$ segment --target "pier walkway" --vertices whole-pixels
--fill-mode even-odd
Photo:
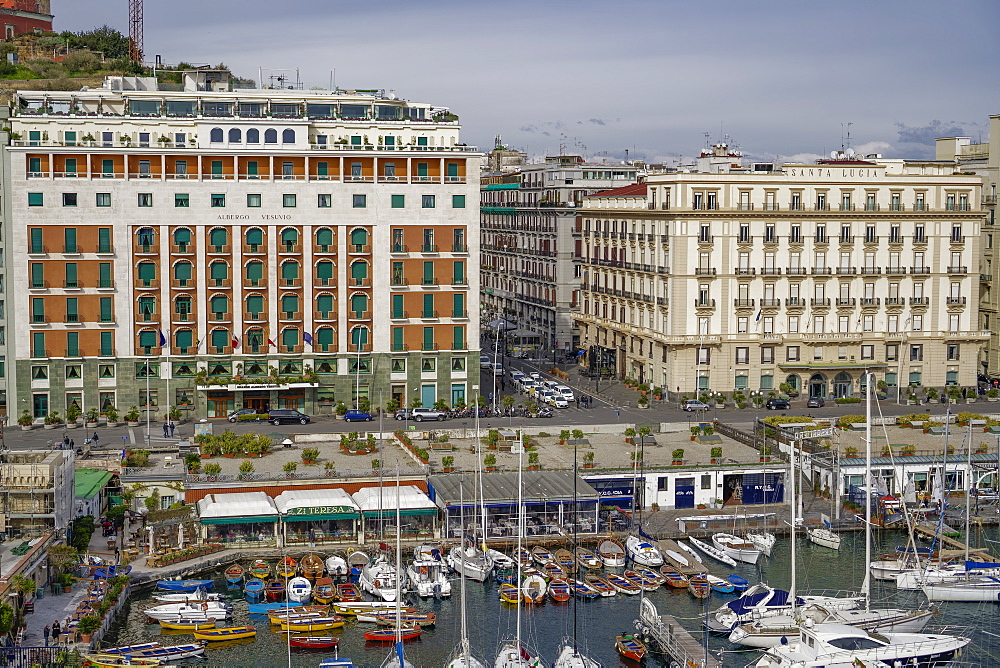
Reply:
[[[697,641],[673,616],[666,614],[659,614],[654,604],[648,599],[642,599],[640,611],[640,619],[636,621],[637,629],[645,639],[655,644],[675,661],[685,668],[722,668],[722,662],[707,651],[706,647]]]

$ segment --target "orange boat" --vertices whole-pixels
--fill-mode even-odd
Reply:
[[[300,563],[301,572],[303,576],[312,581],[322,576],[325,569],[323,561],[317,556],[313,554],[304,556]]]
[[[686,588],[688,585],[688,578],[671,565],[665,564],[660,568],[660,572],[666,579],[666,584],[671,587],[678,588]]]
[[[646,654],[646,646],[634,636],[629,634],[627,635],[621,635],[616,637],[616,649],[622,657],[637,662],[641,662],[644,658]]]
[[[342,583],[337,585],[338,598],[340,602],[355,602],[363,600],[360,592],[357,586],[352,583]]]
[[[293,557],[286,557],[275,566],[276,575],[281,578],[290,578],[296,575],[298,563]]]
[[[547,594],[556,602],[564,602],[569,600],[571,596],[570,587],[566,580],[562,579],[556,578],[549,582]]]

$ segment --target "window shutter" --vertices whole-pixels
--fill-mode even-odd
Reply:
[[[214,280],[223,280],[228,278],[228,265],[224,262],[219,261],[211,263],[210,267],[210,277]]]
[[[282,264],[281,268],[282,278],[285,279],[295,279],[299,278],[299,264],[294,261],[289,261]]]
[[[322,246],[331,246],[333,243],[333,233],[331,229],[327,228],[322,228],[316,231],[316,244]]]
[[[250,280],[259,280],[263,278],[263,270],[264,266],[262,262],[256,261],[246,264],[246,278]]]
[[[259,314],[263,312],[264,308],[264,298],[260,295],[253,295],[246,298],[246,307],[248,313]]]
[[[217,246],[225,246],[228,242],[228,235],[226,229],[222,228],[215,228],[211,230],[209,235],[210,245]]]
[[[316,266],[317,279],[333,280],[334,276],[334,264],[330,261],[321,261]]]
[[[282,307],[281,310],[288,313],[297,313],[299,309],[299,301],[297,295],[284,295],[281,300]]]
[[[356,261],[351,266],[351,276],[355,279],[366,279],[368,276],[368,270],[367,263],[360,261]]]
[[[246,232],[246,245],[258,246],[263,244],[263,230],[256,228],[252,228]]]
[[[351,244],[356,245],[366,245],[368,240],[368,235],[365,229],[358,228],[351,231]]]
[[[333,295],[325,294],[317,297],[317,309],[320,313],[329,314],[334,310],[334,300]]]

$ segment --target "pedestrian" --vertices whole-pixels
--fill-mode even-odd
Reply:
[[[59,638],[61,634],[61,629],[60,624],[58,620],[55,620],[52,625],[52,636],[54,644],[59,642]]]
[[[69,444],[71,449],[75,449],[75,441],[74,439],[70,439],[70,443]]]
[[[44,645],[47,647],[49,643],[50,632],[50,628],[47,624],[43,629]]]
[[[168,423],[164,422],[163,427],[163,437],[168,439],[169,435],[169,427]]]
[[[98,445],[99,439],[99,435],[95,432],[91,440],[92,440],[92,444],[96,447]]]
[[[70,446],[69,445],[69,438],[68,436],[64,436],[63,442],[63,446],[66,447]]]
[[[175,423],[171,420],[169,424],[169,425],[170,436],[173,437],[174,436],[175,428]]]

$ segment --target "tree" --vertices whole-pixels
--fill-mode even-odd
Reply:
[[[8,603],[2,603],[0,606],[0,637],[6,636],[13,629],[14,615],[14,610]]]
[[[129,39],[115,28],[105,24],[98,28],[94,28],[88,31],[73,32],[63,32],[62,37],[67,40],[71,46],[78,48],[85,48],[102,53],[107,60],[128,58],[129,52]]]
[[[74,565],[78,563],[78,551],[73,545],[52,545],[47,548],[49,563],[55,575],[61,575],[69,571]]]

